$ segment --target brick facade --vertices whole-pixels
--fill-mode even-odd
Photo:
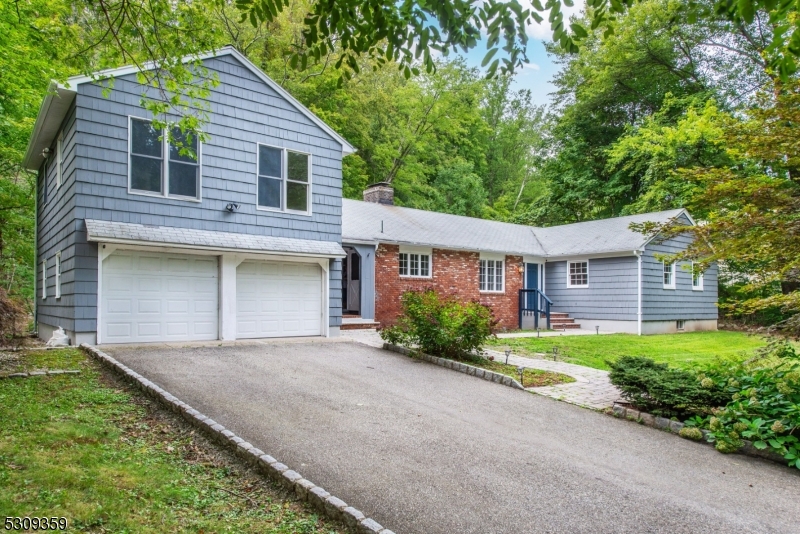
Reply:
[[[403,292],[414,289],[418,290],[431,287],[446,295],[454,295],[463,300],[476,300],[492,308],[500,328],[514,329],[518,327],[518,305],[519,291],[523,284],[523,260],[521,256],[505,256],[505,293],[483,293],[479,291],[479,253],[440,249],[433,249],[432,258],[432,278],[417,278],[399,277],[399,246],[380,244],[377,249],[375,257],[375,286],[376,296],[375,319],[383,325],[393,324],[401,310],[400,298]]]

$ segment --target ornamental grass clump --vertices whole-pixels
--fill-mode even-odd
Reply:
[[[454,359],[468,359],[474,357],[493,334],[496,324],[491,309],[475,301],[464,302],[452,297],[440,296],[433,288],[420,291],[406,291],[401,298],[402,312],[395,324],[380,330],[380,336],[388,343],[410,347],[415,347],[427,354]]]

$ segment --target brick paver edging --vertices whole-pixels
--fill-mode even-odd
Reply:
[[[66,374],[80,374],[80,370],[41,370],[39,371],[19,372],[15,373],[5,374],[0,374],[0,379],[7,378],[27,378],[39,376],[59,375]]]
[[[457,371],[466,374],[477,377],[506,386],[522,390],[526,389],[512,377],[481,368],[444,358],[432,356],[415,350],[386,343],[384,343],[383,348],[390,351],[409,356],[418,358],[436,365]]]
[[[657,416],[615,404],[608,413],[615,417],[629,420],[641,424],[676,434],[685,437],[681,434],[681,430],[685,428],[684,423]],[[761,450],[754,447],[751,441],[743,440],[744,445],[736,452],[742,454],[769,460],[786,465],[786,460],[781,456],[768,449]],[[708,430],[701,430],[702,438],[694,441],[708,445],[713,445],[707,439],[710,433]]]
[[[87,344],[81,344],[80,347],[91,356],[111,369],[146,395],[158,401],[171,411],[176,413],[208,436],[215,442],[230,450],[261,473],[275,480],[289,491],[294,492],[300,501],[308,502],[319,512],[333,519],[341,521],[353,532],[359,534],[395,534],[390,530],[385,528],[372,519],[366,517],[363,513],[304,478],[300,474],[286,466],[193,408],[97,348]]]

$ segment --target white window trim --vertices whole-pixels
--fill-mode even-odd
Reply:
[[[691,270],[692,282],[692,291],[704,291],[704,273],[700,272],[696,278],[695,277],[695,264],[696,263],[692,262]],[[695,278],[700,284],[695,285]]]
[[[662,279],[663,289],[670,290],[675,290],[677,286],[676,280],[677,278],[677,263],[673,262],[669,264],[665,262],[662,262]],[[665,270],[667,265],[672,265],[671,283],[669,284],[664,283],[664,276]]]
[[[61,131],[58,136],[56,144],[56,190],[59,189],[63,182],[63,131]]]
[[[256,158],[255,167],[256,189],[256,200],[255,204],[258,211],[265,211],[283,213],[305,216],[312,216],[312,199],[313,155],[309,152],[273,145],[266,143],[256,143]],[[259,147],[261,146],[281,150],[281,207],[279,208],[260,206],[258,202],[259,157]],[[288,168],[288,152],[291,152],[308,156],[308,180],[307,211],[301,211],[288,209],[286,204],[287,200]],[[291,181],[294,183],[300,183],[302,182]]]
[[[590,271],[589,258],[585,259],[568,260],[566,263],[566,288],[589,288],[589,277]],[[586,276],[587,284],[571,284],[570,268],[571,264],[575,264],[578,263],[586,263]]]
[[[168,137],[162,129],[162,159],[161,193],[138,190],[131,187],[131,177],[132,133],[132,120],[139,120],[149,122],[154,120],[136,116],[128,115],[128,193],[132,195],[137,195],[177,200],[196,203],[201,203],[203,187],[202,178],[202,144],[198,138],[197,156],[198,176],[198,198],[176,195],[168,195],[169,173],[169,148]]]
[[[399,277],[403,278],[418,279],[431,279],[433,274],[433,259],[432,248],[405,247],[401,246],[398,253],[398,268],[397,272],[399,273],[400,258],[400,254],[414,254],[422,256],[428,256],[428,275],[426,276],[421,275],[399,274]],[[409,273],[410,271],[410,265],[409,267]]]
[[[47,272],[46,259],[42,259],[42,278],[41,299],[46,301],[47,295]]]
[[[55,257],[55,298],[60,300],[61,296],[61,251],[57,251]]]
[[[680,331],[684,331],[685,329],[685,320],[677,320],[676,323],[676,330]]]
[[[479,285],[479,293],[486,294],[504,294],[507,275],[505,267],[506,267],[505,255],[488,253],[481,253],[479,259],[478,281]],[[502,279],[501,289],[490,290],[482,289],[480,287],[480,263],[484,261],[490,261],[499,262],[502,273],[501,281]]]

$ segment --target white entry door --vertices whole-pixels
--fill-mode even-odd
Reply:
[[[213,340],[218,338],[218,262],[217,257],[128,251],[116,251],[103,261],[102,274],[100,317],[101,343]]]
[[[319,265],[310,263],[271,262],[263,261],[246,261],[237,266],[236,293],[237,329],[237,338],[256,338],[322,335],[322,307],[323,297],[322,270]]]

